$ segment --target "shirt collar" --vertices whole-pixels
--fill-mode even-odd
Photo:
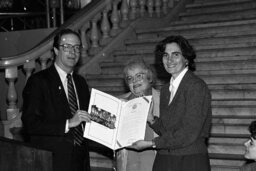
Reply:
[[[54,64],[54,65],[59,75],[62,82],[65,82],[67,75],[67,73],[63,70],[55,63]],[[72,75],[73,73],[74,72],[69,73]]]
[[[175,88],[179,88],[178,87],[182,79],[188,70],[188,67],[185,67],[178,76],[174,79],[172,78],[174,77],[171,77],[170,84],[172,84]]]

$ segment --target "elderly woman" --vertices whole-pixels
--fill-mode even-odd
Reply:
[[[153,102],[155,107],[151,109],[153,109],[154,113],[158,116],[159,110],[159,92],[152,87],[155,81],[155,77],[151,69],[143,60],[139,59],[134,61],[129,62],[125,67],[123,72],[126,84],[129,88],[130,92],[120,96],[119,98],[126,100],[130,100],[137,97],[152,95]],[[139,151],[135,150],[123,149],[117,152],[117,171],[151,171],[156,152],[151,148]],[[146,128],[145,140],[151,141],[156,135],[148,125]]]
[[[249,127],[249,130],[251,134],[250,139],[247,141],[246,141],[244,145],[245,145],[246,149],[245,154],[245,158],[256,161],[256,121],[255,121],[251,122],[251,123]],[[241,168],[241,171],[255,171],[256,169],[256,162],[252,162],[254,163],[247,164]]]
[[[193,48],[185,38],[181,36],[170,36],[158,43],[155,52],[156,58],[162,61],[164,68],[171,76],[170,82],[162,87],[160,93],[160,117],[154,116],[153,112],[148,118],[151,127],[159,136],[150,141],[140,140],[134,143],[132,147],[135,149],[140,150],[151,147],[157,148],[157,152],[153,167],[153,171],[209,171],[210,167],[206,143],[209,134],[212,114],[211,109],[211,95],[206,83],[192,72],[195,68],[194,59],[197,57]]]

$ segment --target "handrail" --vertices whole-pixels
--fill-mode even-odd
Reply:
[[[45,12],[0,12],[0,19],[5,18],[12,18],[14,16],[18,17],[21,16],[33,16],[40,15],[44,14],[45,16]]]
[[[13,56],[1,57],[0,60],[0,69],[10,67],[16,66],[20,66],[29,61],[33,59],[35,60],[38,56],[42,55],[45,51],[50,50],[52,47],[52,41],[54,37],[61,29],[66,28],[76,29],[80,27],[84,22],[89,20],[106,6],[106,1],[99,0],[95,0],[89,4],[83,8],[83,9],[73,16],[67,21],[63,25],[48,36],[42,41],[40,43],[30,50],[24,53]],[[81,22],[81,16],[86,16],[84,17],[83,18]]]

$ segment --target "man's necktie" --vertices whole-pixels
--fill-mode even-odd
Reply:
[[[72,80],[72,78],[71,74],[67,74],[67,79],[68,95],[69,105],[71,112],[71,113],[73,116],[76,112],[78,108],[77,100],[74,87]],[[71,131],[74,137],[74,143],[80,145],[82,144],[83,140],[83,135],[82,126],[81,124],[73,128],[72,127],[70,131]]]

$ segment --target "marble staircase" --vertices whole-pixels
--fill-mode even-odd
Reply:
[[[194,3],[187,5],[185,11],[180,14],[177,20],[171,21],[167,27],[142,29],[135,29],[136,38],[130,39],[128,37],[124,43],[125,47],[121,49],[114,50],[108,58],[102,60],[99,64],[101,70],[100,74],[86,74],[89,86],[109,93],[115,95],[121,94],[127,91],[123,79],[122,70],[129,60],[133,58],[143,57],[145,61],[153,66],[158,72],[158,80],[156,86],[158,89],[168,78],[162,69],[160,65],[154,58],[153,50],[157,42],[169,35],[182,35],[188,39],[196,50],[197,54],[196,64],[197,66],[196,74],[206,81],[212,93],[212,102],[213,114],[211,134],[208,143],[208,148],[213,171],[237,171],[246,161],[243,156],[244,152],[244,148],[243,144],[249,136],[248,127],[251,121],[256,120],[256,1],[252,0],[195,0]]]

